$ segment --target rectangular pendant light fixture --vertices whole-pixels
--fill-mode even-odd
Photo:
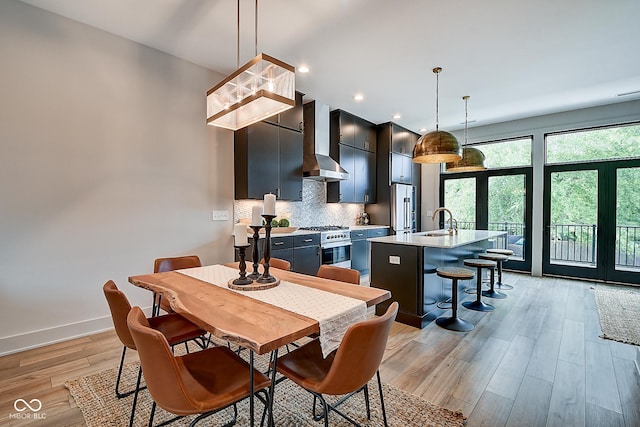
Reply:
[[[237,130],[289,109],[295,106],[295,67],[262,53],[258,55],[207,92],[207,124],[233,130]]]

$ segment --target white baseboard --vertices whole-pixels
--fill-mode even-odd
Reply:
[[[0,338],[0,356],[11,354],[68,340],[98,333],[113,329],[113,322],[110,315],[98,318],[90,319],[83,321],[24,333]],[[151,308],[147,306],[144,310],[147,315],[150,315]]]

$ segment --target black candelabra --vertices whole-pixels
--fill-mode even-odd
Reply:
[[[258,279],[261,275],[258,270],[259,266],[259,245],[258,247],[259,239],[259,230],[263,227],[259,225],[251,225],[251,229],[254,231],[253,238],[253,250],[252,254],[253,264],[253,272],[246,277],[254,280]]]
[[[262,284],[277,282],[277,279],[269,274],[270,263],[270,246],[271,248],[270,240],[271,230],[272,228],[271,223],[275,216],[276,215],[271,215],[263,214],[262,217],[266,220],[265,231],[264,258],[264,269],[263,274],[255,281]]]
[[[246,264],[245,260],[246,254],[246,249],[250,245],[245,245],[237,246],[233,245],[238,251],[240,261],[239,262],[239,277],[231,282],[235,285],[248,285],[253,283],[253,279],[246,277]]]

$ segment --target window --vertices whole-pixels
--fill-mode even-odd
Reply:
[[[640,157],[640,124],[627,125],[550,134],[546,136],[546,158],[547,164],[608,160]]]

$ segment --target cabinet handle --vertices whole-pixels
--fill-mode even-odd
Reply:
[[[364,148],[367,149],[369,148],[369,144],[368,141],[365,140],[364,143]]]
[[[302,131],[303,131],[303,122],[301,122],[303,121],[299,122],[299,130]]]
[[[276,193],[279,200],[281,198],[280,189],[281,188],[277,188],[276,191]]]
[[[283,242],[274,242],[274,246],[282,245],[285,243]]]
[[[314,240],[312,239],[305,239],[302,241],[307,242],[311,242]]]
[[[362,237],[365,235],[362,233],[357,233],[356,236],[358,237]]]

